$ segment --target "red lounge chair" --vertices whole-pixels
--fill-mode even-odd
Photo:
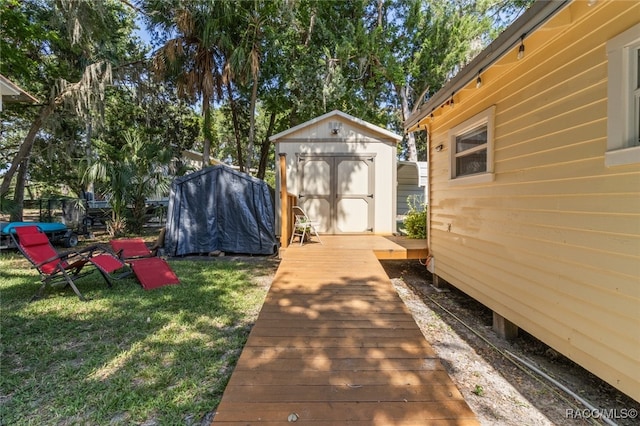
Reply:
[[[45,287],[63,283],[70,286],[79,298],[83,301],[87,301],[75,284],[75,280],[94,271],[82,269],[88,264],[93,265],[103,276],[108,286],[112,287],[110,274],[124,267],[124,263],[112,254],[97,246],[92,246],[82,250],[63,253],[58,253],[52,245],[47,236],[36,226],[20,226],[15,228],[15,234],[11,234],[18,248],[40,273],[42,284],[38,292],[32,297],[32,301],[42,297]]]
[[[126,239],[116,239],[110,241],[110,245],[120,259],[130,260],[142,258],[149,258],[153,256],[152,252],[151,252],[142,238],[130,238]]]
[[[121,260],[129,264],[144,289],[148,290],[167,285],[180,283],[177,276],[164,259],[158,257],[154,257],[152,253],[147,247],[144,241],[139,238],[133,238],[129,239],[118,239],[110,241],[111,246]]]

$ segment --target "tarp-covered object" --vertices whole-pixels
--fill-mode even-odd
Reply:
[[[174,180],[172,184],[168,208],[165,242],[166,253],[171,256],[178,256],[190,254],[210,253],[217,250],[234,253],[267,255],[275,253],[277,246],[275,235],[274,214],[273,204],[268,185],[263,181],[232,169],[223,165],[209,167]]]

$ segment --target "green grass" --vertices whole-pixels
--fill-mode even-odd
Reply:
[[[245,263],[226,260],[170,261],[182,283],[145,292],[133,278],[117,281],[110,290],[97,272],[77,281],[80,291],[92,300],[82,303],[69,287],[46,292],[45,298],[32,303],[27,302],[39,287],[37,274],[20,255],[3,253],[0,257],[0,424],[12,425],[73,424],[138,424],[143,423],[175,425],[196,424],[218,405],[227,382],[266,294],[266,286],[254,281],[251,277],[268,275],[273,266],[264,262]]]

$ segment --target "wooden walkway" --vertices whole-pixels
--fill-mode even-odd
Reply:
[[[327,239],[325,245],[314,244],[294,245],[286,250],[258,319],[252,330],[220,403],[213,424],[218,425],[282,424],[343,425],[475,425],[479,423],[420,331],[407,308],[399,297],[372,249],[338,248]]]

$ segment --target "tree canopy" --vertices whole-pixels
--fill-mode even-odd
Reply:
[[[529,5],[531,0],[351,0],[329,1],[301,0],[240,0],[228,1],[186,0],[1,0],[0,72],[44,101],[35,107],[13,106],[3,111],[0,144],[0,200],[12,197],[20,205],[27,181],[58,192],[62,184],[78,195],[85,189],[82,177],[89,166],[107,160],[115,164],[123,160],[112,154],[126,145],[124,135],[143,144],[170,146],[168,161],[176,162],[184,148],[203,152],[203,166],[212,158],[224,159],[263,179],[274,162],[269,136],[336,108],[399,133],[409,113],[437,90]],[[397,154],[404,159],[423,160],[424,143],[407,134]],[[146,45],[134,31],[138,24],[152,36],[152,45]],[[152,150],[139,150],[152,157],[159,152]]]

